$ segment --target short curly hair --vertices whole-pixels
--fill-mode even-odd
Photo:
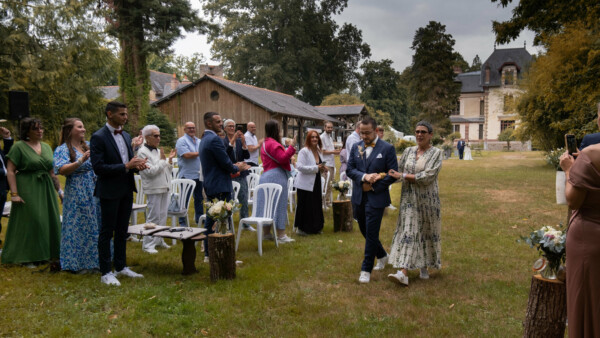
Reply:
[[[29,140],[29,138],[28,134],[31,129],[35,127],[42,127],[42,123],[40,119],[34,118],[29,117],[27,118],[22,119],[20,123],[19,136],[21,140]]]

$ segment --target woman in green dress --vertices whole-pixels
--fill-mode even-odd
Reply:
[[[59,260],[61,231],[59,212],[59,206],[56,192],[62,193],[58,180],[53,171],[53,152],[49,145],[41,142],[43,135],[43,128],[40,120],[32,118],[24,118],[20,126],[20,141],[15,143],[7,156],[7,177],[11,193],[12,206],[1,260],[2,264],[37,264],[49,261]]]

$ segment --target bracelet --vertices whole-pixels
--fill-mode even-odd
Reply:
[[[10,195],[11,193],[11,197],[13,197],[18,196],[18,193],[16,192],[11,192]]]
[[[404,173],[402,175],[402,179],[405,180],[407,175],[408,174]]]
[[[77,161],[79,165],[82,165],[83,163],[82,159],[84,158],[82,157],[80,157]]]

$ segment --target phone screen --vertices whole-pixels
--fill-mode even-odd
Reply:
[[[576,143],[575,136],[571,134],[567,134],[566,136],[565,134],[565,141],[567,149],[569,154],[572,154],[577,152],[577,147]]]

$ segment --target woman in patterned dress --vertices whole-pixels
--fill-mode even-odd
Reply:
[[[391,281],[408,286],[407,270],[420,269],[420,279],[429,279],[428,267],[441,269],[441,209],[437,177],[442,165],[442,151],[432,146],[430,142],[433,135],[433,128],[428,122],[422,121],[417,124],[415,133],[418,146],[407,148],[400,159],[398,167],[401,172],[390,170],[389,175],[402,181],[401,200],[396,230],[393,237],[389,261],[395,268],[399,269],[397,273],[388,275]]]
[[[94,195],[96,177],[91,166],[89,145],[85,140],[85,129],[82,121],[76,118],[66,118],[63,124],[61,135],[60,146],[54,151],[54,173],[66,176],[65,192],[63,204],[63,215],[60,260],[62,270],[81,273],[91,272],[99,267],[98,249],[97,245],[100,222],[100,208],[99,201]]]

